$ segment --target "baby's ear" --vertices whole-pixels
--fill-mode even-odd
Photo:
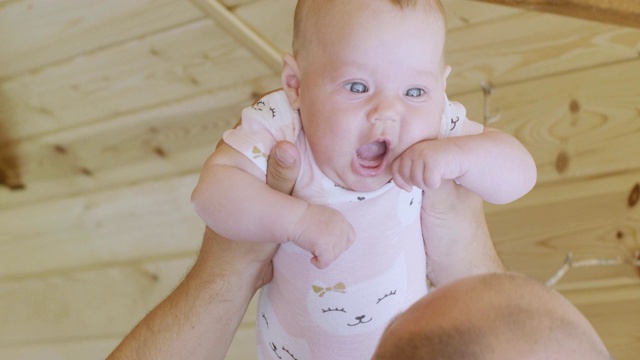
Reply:
[[[445,65],[443,71],[442,84],[443,82],[443,89],[446,90],[448,76],[450,75],[452,68],[451,70],[451,66],[447,65]]]
[[[300,75],[299,68],[296,60],[292,55],[287,53],[283,57],[283,67],[281,75],[281,78],[283,89],[288,98],[291,107],[295,110],[299,110]]]

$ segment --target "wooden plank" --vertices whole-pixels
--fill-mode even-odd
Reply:
[[[222,2],[227,8],[231,8],[231,9],[253,3],[260,0],[221,0],[221,4]]]
[[[7,120],[5,131],[15,140],[107,119],[127,113],[190,97],[269,75],[271,71],[209,20],[203,20],[185,26],[76,58],[71,62],[47,68],[37,73],[24,75],[0,85],[5,106],[0,111],[0,116]]]
[[[640,3],[636,0],[609,0],[605,1],[599,0],[567,0],[560,2],[556,0],[480,0],[480,1],[540,11],[545,11],[567,16],[576,17],[597,21],[606,22],[621,26],[631,26],[640,28]]]
[[[640,306],[640,282],[631,284],[572,291],[562,291],[562,294],[578,307],[589,320],[603,339],[607,347],[615,359],[635,359],[640,351]]]
[[[258,33],[263,38],[271,44],[278,54],[277,63],[274,69],[279,74],[281,70],[281,54],[285,52],[292,52],[291,48],[293,32],[293,19],[296,2],[291,0],[260,0],[238,8],[234,10],[234,14]]]
[[[586,69],[627,60],[637,59],[640,48],[640,30],[590,22],[576,19],[568,19],[555,15],[523,12],[491,21],[452,30],[448,35],[446,56],[453,69],[452,76],[448,82],[449,92],[453,94],[480,89],[482,83],[490,83],[496,86],[501,86],[554,75]]]
[[[184,275],[193,261],[193,256],[164,261],[144,263],[134,263],[67,274],[47,276],[21,281],[0,282],[0,308],[12,310],[1,312],[2,321],[0,327],[0,344],[17,346],[40,343],[65,342],[106,338],[112,339],[115,334],[126,334],[143,316],[172,290]]]
[[[236,334],[228,352],[225,358],[227,360],[257,360],[256,340],[255,327],[251,326],[252,327],[241,327]]]
[[[20,159],[21,182],[26,188],[16,192],[6,187],[0,188],[0,209],[61,197],[96,191],[136,182],[158,179],[188,173],[198,173],[204,161],[212,151],[222,132],[233,126],[239,118],[241,109],[253,102],[255,96],[280,84],[276,77],[269,77],[181,101],[164,104],[156,108],[115,118],[110,120],[5,145],[6,151],[0,145],[0,153],[6,153]]]
[[[500,18],[517,14],[522,12],[523,10],[515,8],[482,3],[465,0],[440,0],[445,10],[448,31],[464,27],[478,25],[485,22],[496,21]]]
[[[554,181],[596,177],[603,174],[629,171],[640,168],[640,157],[629,154],[640,154],[640,111],[637,100],[640,96],[640,89],[637,85],[640,81],[640,60],[628,62],[516,84],[512,86],[496,87],[488,100],[491,114],[501,114],[501,120],[492,125],[518,137],[533,155],[538,167],[538,183]]]
[[[5,359],[36,360],[104,360],[109,353],[119,344],[121,338],[100,338],[89,340],[79,340],[66,342],[40,343],[42,342],[15,346],[0,346],[0,358]]]
[[[2,297],[0,307],[16,309],[17,315],[4,317],[0,328],[0,335],[10,332],[14,321],[23,321],[15,328],[19,334],[0,340],[0,359],[63,359],[67,360],[104,359],[136,323],[176,286],[191,263],[191,259],[175,259],[146,263],[126,264],[56,276],[48,276],[11,283],[0,282],[0,294],[13,294],[13,298]],[[257,295],[251,302],[229,351],[227,359],[246,359],[255,358],[255,317],[257,301]],[[12,303],[26,298],[30,300],[18,304]],[[86,328],[86,322],[99,322]],[[47,291],[53,292],[56,296],[48,296]]]
[[[500,206],[486,206],[487,218],[496,248],[506,265],[513,270],[523,272],[544,281],[548,280],[561,266],[567,253],[572,252],[575,260],[602,258],[606,259],[629,258],[634,251],[640,250],[640,205],[628,203],[636,184],[640,183],[640,169],[632,172],[597,178],[537,185],[531,193],[511,204]],[[630,265],[571,269],[560,284],[574,281],[593,280],[605,278],[622,278],[635,279],[639,273]]]
[[[37,274],[42,275],[49,272],[67,272],[74,269],[108,265],[117,262],[197,253],[202,240],[204,224],[194,212],[189,200],[197,179],[195,175],[125,187],[109,191],[68,198],[61,200],[12,209],[0,212],[0,280],[20,279]]]
[[[223,4],[218,0],[192,0],[193,3],[200,7],[201,10],[208,15],[230,34],[260,59],[276,74],[279,74],[282,67],[281,53],[273,44],[268,41],[261,35],[239,18]]]
[[[0,51],[3,55],[0,59],[0,78],[6,78],[56,62],[66,60],[83,53],[180,25],[192,21],[203,18],[203,14],[188,2],[167,0],[119,0],[104,2],[89,2],[80,0],[47,1],[43,0],[20,0],[8,4],[0,9]]]

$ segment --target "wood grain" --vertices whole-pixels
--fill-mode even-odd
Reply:
[[[51,273],[80,271],[87,268],[107,266],[115,263],[196,253],[201,243],[204,224],[194,212],[189,200],[198,176],[191,175],[157,182],[149,182],[136,186],[129,186],[109,191],[71,197],[0,212],[0,280],[16,280],[42,276]]]
[[[479,0],[486,2],[497,4],[513,6],[526,9],[551,12],[562,15],[610,23],[620,26],[628,26],[640,28],[640,3],[635,0],[567,0],[560,2],[556,0]]]
[[[228,36],[209,20],[202,20],[191,24],[76,58],[73,62],[53,66],[33,74],[28,74],[0,84],[0,92],[9,108],[0,109],[0,116],[8,120],[6,130],[14,140],[74,127],[91,122],[106,121],[113,117],[170,102],[184,99],[239,83],[245,83],[271,74],[270,70]]]
[[[637,59],[640,52],[640,29],[622,28],[611,25],[590,22],[582,20],[569,20],[560,16],[527,12],[521,12],[489,21],[454,29],[448,33],[446,57],[453,70],[447,86],[449,94],[457,94],[480,89],[482,84],[490,84],[498,87],[592,68],[611,63]]]
[[[176,102],[164,103],[156,108],[113,118],[109,121],[95,123],[23,141],[14,142],[0,147],[21,160],[22,181],[25,187],[22,191],[13,191],[7,188],[0,188],[0,209],[42,201],[63,196],[70,196],[133,183],[198,172],[223,132],[233,126],[238,120],[241,109],[254,101],[254,96],[272,88],[279,80],[269,77]]]
[[[0,283],[0,307],[12,311],[3,311],[0,329],[0,345],[23,345],[39,343],[64,342],[73,340],[113,338],[114,334],[125,334],[154,306],[172,290],[193,262],[193,258],[176,258],[169,261],[132,264],[60,275],[46,276],[28,281]]]
[[[125,41],[174,27],[203,18],[203,14],[187,2],[166,0],[117,0],[105,2],[89,2],[81,0],[62,0],[53,2],[44,0],[20,0],[11,2],[0,8],[0,55],[0,78],[7,78],[57,62],[69,61],[75,56]]]
[[[640,282],[601,287],[597,289],[587,289],[561,292],[583,312],[603,339],[612,356],[616,359],[635,359],[640,349],[640,343],[638,339],[640,335],[640,297]]]

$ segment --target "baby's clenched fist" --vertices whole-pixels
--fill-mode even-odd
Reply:
[[[310,251],[312,255],[311,263],[318,268],[322,269],[328,266],[341,254],[350,247],[355,239],[355,231],[352,226],[341,213],[334,209],[325,206],[309,204],[305,211],[295,224],[288,238],[288,240],[306,250]]]

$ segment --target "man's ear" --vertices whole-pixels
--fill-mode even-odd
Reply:
[[[281,78],[283,89],[288,98],[291,107],[295,110],[299,109],[300,76],[299,67],[296,60],[292,55],[287,53],[283,57],[283,67],[281,75]]]
[[[452,68],[451,70],[451,66],[447,65],[445,65],[443,71],[443,76],[442,81],[443,85],[443,89],[446,90],[448,76],[450,75]]]

